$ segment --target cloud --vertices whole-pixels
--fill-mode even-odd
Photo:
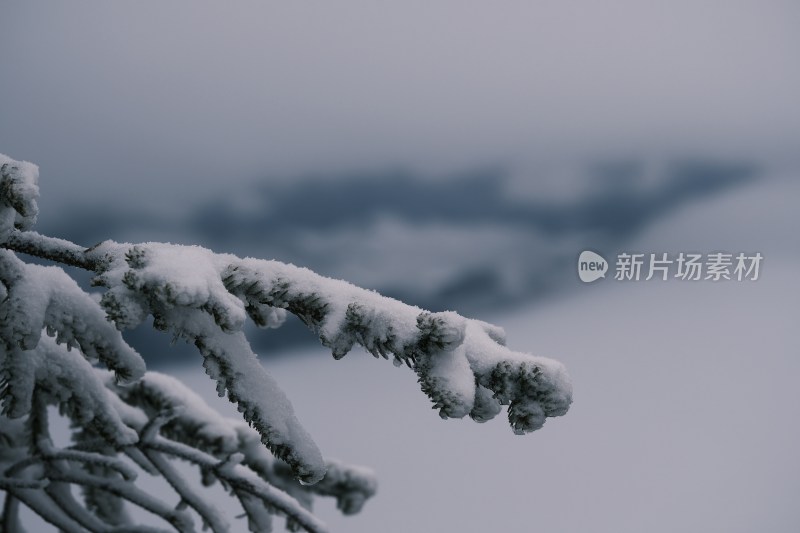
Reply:
[[[42,220],[39,230],[88,245],[109,238],[120,241],[163,241],[202,245],[218,251],[290,262],[434,310],[455,309],[478,317],[507,306],[558,295],[574,286],[574,261],[582,249],[616,250],[654,224],[692,203],[707,200],[757,179],[763,171],[754,163],[681,160],[658,163],[627,159],[590,164],[572,169],[572,184],[563,184],[564,172],[530,171],[525,179],[496,167],[437,177],[396,170],[288,179],[266,179],[208,200],[184,217],[154,214],[136,206],[120,209],[84,207],[68,217]],[[290,343],[309,336],[301,327],[290,326],[276,337]],[[253,332],[256,342],[275,346],[274,335]],[[561,193],[563,186],[572,192]]]
[[[406,2],[389,5],[347,0],[330,6],[248,3],[232,6],[210,2],[130,3],[81,2],[53,5],[35,2],[13,3],[4,9],[4,29],[0,37],[0,70],[3,74],[1,146],[12,157],[38,162],[56,199],[102,203],[123,199],[178,210],[234,184],[244,184],[266,169],[280,175],[333,174],[352,168],[373,169],[402,163],[424,173],[470,168],[492,162],[526,164],[548,158],[683,153],[764,160],[795,158],[800,118],[795,94],[800,93],[800,69],[796,57],[800,11],[792,2],[672,2],[662,7],[630,0],[598,3],[511,2],[501,10],[485,2]],[[45,210],[57,210],[57,202],[43,199]]]

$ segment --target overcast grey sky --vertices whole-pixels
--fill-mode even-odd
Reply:
[[[223,179],[250,180],[270,173],[284,175],[397,165],[444,171],[497,162],[514,165],[545,159],[608,155],[684,153],[782,160],[791,156],[800,137],[800,61],[800,7],[794,2],[588,2],[384,2],[343,0],[335,2],[3,2],[0,38],[0,150],[15,158],[31,160],[42,167],[43,206],[49,209],[81,197],[92,203],[120,193],[126,201],[170,205],[214,194]]]
[[[513,201],[549,205],[541,190],[558,196],[593,225],[592,213],[608,222],[631,206],[653,215],[674,193],[654,196],[623,179],[622,202],[600,202],[564,185],[557,170],[546,184],[529,182],[526,167],[561,161],[578,168],[592,158],[666,159],[690,156],[792,168],[785,175],[796,180],[800,137],[800,3],[793,1],[500,1],[177,2],[50,2],[3,0],[0,12],[0,152],[41,165],[42,217],[67,223],[82,216],[113,239],[120,233],[73,203],[114,204],[115,212],[136,205],[135,221],[169,227],[169,218],[142,218],[141,207],[183,206],[218,225],[227,203],[215,194],[229,181],[270,223],[269,194],[250,194],[253,180],[310,173],[329,180],[359,169],[411,168],[423,177],[494,165],[510,168],[513,197],[482,195],[483,204],[506,216]],[[326,398],[332,372],[320,365],[318,382],[300,366],[275,370],[326,452],[376,467],[384,485],[351,529],[371,531],[406,512],[399,500],[413,497],[425,504],[412,517],[422,531],[431,516],[486,530],[495,516],[508,519],[506,531],[530,531],[529,519],[548,531],[674,531],[694,524],[696,531],[796,530],[797,458],[797,363],[793,316],[797,187],[764,180],[729,196],[684,203],[673,201],[659,225],[629,245],[648,252],[689,250],[764,251],[764,279],[753,285],[631,285],[615,292],[611,285],[574,288],[569,297],[497,321],[508,328],[512,345],[566,361],[576,384],[576,403],[570,414],[510,448],[491,433],[503,424],[474,428],[480,437],[461,439],[462,425],[439,422],[407,375],[397,374],[420,401],[419,410],[409,409],[402,388],[354,373]],[[573,258],[594,233],[559,241],[519,226],[469,227],[462,217],[422,225],[415,210],[408,216],[332,229],[328,218],[304,235],[308,248],[332,257],[324,246],[354,246],[341,256],[369,273],[396,270],[416,285],[440,275],[430,265],[463,266],[454,257],[481,258],[473,249],[485,242],[484,256],[527,275],[550,259]],[[442,446],[413,463],[395,450],[416,450],[420,433]],[[263,232],[264,257],[276,254],[275,224],[250,229]],[[473,489],[475,480],[494,485],[503,497],[489,501]],[[374,282],[343,268],[340,275],[363,285]],[[364,418],[342,431],[341,412]],[[247,223],[246,201],[229,209]],[[243,223],[218,238],[230,246]],[[448,481],[420,484],[416,472]],[[415,422],[385,415],[392,406]],[[499,457],[469,467],[490,450]],[[657,170],[633,175],[674,175]]]

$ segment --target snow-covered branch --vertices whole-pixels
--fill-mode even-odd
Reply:
[[[199,466],[204,483],[219,482],[241,503],[251,531],[270,531],[272,514],[286,515],[288,526],[318,533],[326,528],[310,511],[313,495],[334,497],[343,514],[357,513],[378,488],[371,470],[326,459],[298,419],[287,396],[258,360],[242,330],[248,317],[259,327],[278,328],[290,312],[301,319],[338,360],[357,345],[400,366],[409,366],[442,418],[470,417],[480,423],[493,418],[507,405],[510,426],[519,435],[541,428],[547,418],[566,414],[572,399],[572,385],[561,363],[506,348],[503,329],[453,312],[433,313],[290,264],[215,253],[202,247],[155,243],[130,244],[105,241],[90,248],[30,231],[38,214],[38,167],[0,155],[0,489],[7,493],[1,523],[9,532],[18,529],[18,507],[23,504],[63,531],[126,531],[136,527],[125,509],[125,501],[156,514],[180,531],[192,531],[192,512],[213,531],[228,531],[231,523],[172,466],[175,457]],[[126,343],[120,331],[135,327],[151,316],[155,326],[197,346],[206,372],[216,383],[217,392],[236,404],[244,420],[223,419],[183,384],[165,375],[146,371],[143,359]],[[93,285],[105,288],[99,303],[58,266],[37,266],[18,259],[16,252],[94,271]],[[135,473],[123,458],[168,482],[180,500],[176,509],[136,487]],[[74,447],[56,450],[49,437],[46,405],[57,405],[75,426]],[[84,504],[78,503],[69,491],[72,484],[83,487]]]
[[[92,265],[99,273],[95,282],[109,287],[102,304],[120,328],[134,327],[152,313],[157,327],[170,329],[194,342],[205,354],[207,371],[228,391],[231,355],[251,352],[244,338],[235,334],[242,328],[246,315],[263,327],[277,327],[284,320],[283,309],[293,313],[315,331],[337,359],[343,356],[357,343],[373,354],[414,367],[422,386],[444,418],[469,416],[481,422],[490,419],[500,411],[500,405],[509,405],[509,419],[515,431],[524,433],[540,428],[546,417],[564,415],[571,401],[571,385],[561,363],[507,349],[502,329],[484,322],[466,319],[455,313],[430,313],[338,280],[328,279],[293,265],[213,253],[202,248],[154,243],[127,245],[107,241],[78,254],[85,265]],[[48,241],[41,254],[38,248],[27,248],[28,253],[53,258],[54,241]],[[36,243],[38,238],[27,238],[27,233],[16,233],[16,242]],[[202,310],[186,318],[186,310]],[[216,329],[203,316],[214,318]],[[230,334],[224,337],[217,334],[217,330]],[[74,245],[63,249],[75,251]]]
[[[338,280],[329,279],[302,268],[277,262],[215,254],[203,248],[154,243],[127,245],[105,242],[91,252],[103,266],[97,282],[110,288],[102,303],[120,327],[134,327],[149,313],[160,326],[193,340],[204,354],[208,372],[227,388],[231,375],[241,375],[230,366],[253,360],[240,332],[247,314],[259,325],[272,325],[282,319],[278,311],[286,310],[298,316],[318,334],[322,343],[339,359],[358,343],[376,356],[393,359],[396,365],[405,363],[416,371],[423,390],[445,418],[469,416],[482,422],[498,414],[501,405],[509,405],[508,418],[515,432],[522,433],[541,428],[546,418],[565,414],[571,402],[571,385],[563,365],[555,361],[507,349],[502,329],[480,321],[467,319],[453,312],[431,313]],[[252,389],[245,375],[233,392],[241,405]],[[266,377],[264,383],[252,383],[252,388],[271,383]]]
[[[21,231],[16,229],[9,232],[6,240],[0,244],[5,248],[17,252],[49,260],[66,265],[92,271],[97,267],[88,255],[86,249],[76,244],[66,240],[42,235],[34,231]]]
[[[14,228],[28,230],[35,224],[38,214],[37,200],[39,195],[38,180],[38,167],[31,163],[23,161],[16,161],[0,153],[0,242],[4,242]]]
[[[220,511],[187,482],[168,458],[176,458],[197,465],[207,482],[218,481],[241,501],[252,531],[264,531],[271,514],[285,515],[290,523],[306,531],[317,533],[327,531],[326,527],[310,513],[310,497],[312,493],[340,498],[357,494],[361,502],[374,493],[375,481],[367,469],[330,462],[332,479],[315,488],[302,485],[292,478],[288,465],[276,475],[276,462],[261,444],[257,433],[241,421],[220,417],[193,392],[174,379],[162,374],[148,373],[123,398],[125,402],[108,402],[139,436],[136,442],[110,444],[108,440],[92,438],[100,428],[89,426],[77,439],[77,445],[68,449],[54,449],[48,438],[46,414],[40,401],[33,408],[37,437],[33,456],[24,451],[18,454],[19,460],[0,471],[0,486],[35,511],[50,507],[45,519],[66,530],[106,531],[111,524],[116,529],[133,526],[125,520],[110,521],[106,511],[119,507],[118,501],[127,501],[161,517],[180,531],[194,531],[190,516],[151,497],[136,487],[136,472],[112,454],[140,451],[152,467],[147,470],[159,474],[174,488],[182,503],[194,510],[205,525],[215,532],[230,531],[230,525]],[[79,505],[64,488],[67,484],[84,487],[86,506]],[[94,371],[99,382],[105,383],[110,392],[125,389],[103,372]],[[24,442],[16,441],[10,448],[27,446]],[[342,484],[343,477],[357,481]],[[176,441],[162,435],[170,435],[185,442]],[[373,488],[365,493],[360,486]],[[26,425],[35,424],[31,417]]]

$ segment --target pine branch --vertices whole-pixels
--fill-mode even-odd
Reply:
[[[248,523],[248,528],[251,532],[258,533],[270,533],[272,530],[272,516],[267,508],[261,500],[253,495],[243,491],[234,490],[235,495],[239,501],[245,513]]]
[[[83,533],[85,530],[59,507],[53,502],[47,494],[40,490],[20,489],[11,489],[9,494],[33,511],[47,522],[57,527],[60,532],[73,533]]]
[[[546,418],[565,414],[571,402],[572,388],[563,365],[553,360],[513,351],[505,347],[503,330],[481,321],[467,319],[453,312],[431,313],[341,281],[328,279],[301,268],[272,261],[245,259],[231,261],[221,275],[226,288],[243,299],[251,306],[268,306],[284,308],[301,317],[338,359],[342,357],[357,343],[377,357],[394,358],[396,364],[406,363],[414,369],[425,393],[429,395],[443,418],[469,416],[478,421],[485,421],[499,412],[499,405],[509,405],[509,420],[515,432],[524,433],[541,428]]]
[[[199,466],[205,480],[220,480],[240,501],[253,531],[264,531],[270,521],[268,513],[287,514],[287,522],[300,526],[308,520],[296,515],[298,509],[309,508],[312,493],[336,497],[339,507],[346,513],[355,512],[375,491],[375,476],[367,469],[347,466],[337,462],[328,462],[329,474],[318,485],[304,486],[299,484],[287,466],[273,458],[261,444],[259,434],[240,420],[223,418],[212,411],[199,396],[171,376],[148,372],[140,382],[132,387],[120,387],[107,380],[107,386],[120,391],[127,404],[116,405],[132,410],[134,405],[146,409],[151,417],[146,421],[138,417],[130,417],[140,436],[138,444],[114,448],[133,458],[135,452],[144,453],[137,463],[144,468],[150,468],[170,482],[182,498],[203,517],[202,505],[198,499],[186,495],[187,490],[179,480],[172,479],[168,462],[159,463],[154,454],[160,457],[164,453]],[[77,452],[76,458],[94,458],[94,452],[108,448],[107,441],[90,438],[87,434],[82,440],[70,447],[68,457]],[[272,488],[268,494],[253,493],[253,472],[266,483],[282,489],[286,494]],[[160,432],[185,442],[170,444],[171,440],[161,437]],[[153,441],[168,447],[161,451],[153,449]],[[242,466],[238,466],[239,457],[230,455],[232,451],[240,451]],[[62,456],[62,451],[57,450],[49,453],[52,458]],[[33,459],[24,459],[19,465],[35,464]],[[241,480],[242,472],[253,471]],[[207,516],[206,523],[215,523]]]
[[[194,258],[209,265],[205,272],[221,276],[226,292],[215,288],[202,300],[186,303],[206,310],[223,331],[236,331],[242,327],[241,314],[244,310],[259,324],[270,309],[286,309],[299,317],[318,334],[323,345],[330,347],[335,358],[343,357],[357,342],[377,357],[394,357],[396,363],[406,363],[417,371],[422,388],[432,399],[443,417],[459,417],[467,414],[482,422],[497,414],[500,405],[509,405],[509,419],[515,431],[522,433],[538,429],[546,417],[563,415],[571,402],[571,387],[563,367],[554,361],[504,349],[503,330],[484,322],[467,320],[454,313],[429,313],[337,280],[330,280],[304,269],[271,261],[238,258],[208,252],[197,247],[122,245],[107,241],[87,251],[70,243],[19,231],[13,243],[26,242],[27,252],[42,257],[63,255],[90,268],[105,270],[97,279],[112,287],[104,301],[107,311],[121,323],[131,325],[130,309],[144,305],[166,329],[170,324],[168,308],[174,307],[185,293],[176,279],[154,285],[147,277],[148,264],[159,262],[159,255],[171,250],[185,256],[184,263]],[[468,368],[474,374],[473,383],[465,376],[455,381],[452,376],[463,375]],[[246,307],[228,297],[228,291],[246,301]],[[134,293],[143,294],[144,303]]]
[[[230,526],[224,518],[222,512],[217,509],[215,505],[196,492],[160,453],[151,450],[143,449],[144,453],[160,474],[176,492],[181,498],[182,502],[194,509],[203,520],[204,526],[208,526],[214,533],[223,533],[229,530]]]
[[[42,457],[43,460],[52,461],[71,461],[81,463],[85,465],[100,466],[107,468],[119,474],[127,481],[135,481],[137,477],[137,473],[128,465],[115,457],[110,457],[105,455],[77,450],[65,449],[60,449],[48,453]]]
[[[98,259],[92,256],[89,250],[67,240],[46,236],[33,231],[25,231],[13,230],[6,241],[0,245],[5,248],[20,253],[91,271],[97,270]]]
[[[92,475],[72,469],[68,471],[61,471],[57,473],[50,474],[50,480],[56,482],[62,482],[80,486],[94,487],[114,494],[160,517],[181,532],[194,531],[192,520],[188,513],[174,509],[153,496],[139,489],[131,483]]]
[[[223,481],[235,490],[244,492],[262,500],[265,504],[290,517],[309,533],[327,533],[327,527],[313,515],[299,505],[291,496],[267,484],[253,473],[240,465],[220,460],[195,448],[157,436],[142,445],[146,449],[155,450],[188,461],[213,472],[216,477]]]
[[[57,507],[59,507],[65,516],[91,531],[104,531],[109,528],[74,500],[68,488],[69,484],[77,484],[109,492],[128,500],[151,512],[160,516],[181,530],[190,530],[185,516],[176,513],[153,498],[137,489],[132,483],[136,478],[135,472],[122,462],[115,458],[81,450],[72,449],[46,450],[20,461],[5,470],[6,476],[17,476],[29,467],[40,464],[44,466],[40,479],[33,479],[8,477],[1,480],[8,480],[8,487],[0,485],[3,489],[16,493],[17,489],[30,488],[43,489]],[[104,467],[112,470],[123,476],[122,480],[88,474],[68,467],[66,462],[78,462],[85,466]],[[225,531],[224,527],[214,531]]]
[[[2,515],[0,518],[0,530],[9,533],[25,533],[19,521],[19,505],[20,501],[14,496],[12,492],[16,487],[8,486],[2,488],[7,491],[3,508]],[[29,487],[32,488],[40,488],[38,487]]]
[[[432,313],[292,265],[214,253],[204,248],[155,243],[133,245],[106,241],[88,249],[68,241],[30,232],[38,213],[38,167],[0,155],[0,391],[4,472],[0,473],[0,489],[7,492],[2,519],[3,530],[20,530],[17,511],[21,503],[63,531],[157,531],[128,524],[123,504],[126,500],[164,519],[179,531],[193,531],[191,515],[183,509],[190,506],[214,532],[230,528],[220,513],[191,488],[170,464],[170,457],[189,461],[200,468],[205,483],[221,482],[242,503],[251,531],[270,531],[272,514],[286,514],[288,528],[322,533],[326,527],[310,513],[312,494],[333,496],[344,514],[356,513],[377,488],[372,471],[325,459],[295,415],[288,398],[257,360],[242,330],[248,317],[261,327],[278,327],[290,311],[302,320],[338,360],[358,344],[374,355],[410,367],[442,418],[469,416],[480,423],[494,417],[507,404],[509,421],[516,434],[540,429],[546,418],[565,414],[572,400],[572,387],[563,365],[555,361],[507,349],[503,329],[450,312]],[[207,374],[217,382],[217,392],[236,404],[245,422],[222,419],[188,388],[165,376],[145,373],[144,362],[117,331],[134,327],[152,315],[155,327],[196,344]],[[177,510],[135,487],[135,472],[116,456],[123,453],[142,469],[165,479],[182,499]],[[26,264],[15,256],[18,252],[95,272],[94,284],[106,287],[100,306],[60,268]],[[55,449],[50,438],[46,405],[57,404],[79,430],[70,449]],[[86,507],[73,500],[70,485],[84,487]],[[115,373],[115,380],[92,366],[98,361]],[[263,442],[277,459],[266,453]]]
[[[50,337],[44,336],[33,350],[13,350],[0,359],[0,368],[4,372],[0,394],[4,401],[5,414],[12,418],[22,416],[31,411],[38,392],[58,401],[70,418],[79,426],[94,426],[103,437],[112,442],[131,443],[137,439],[136,433],[123,423],[109,399],[112,394],[96,376],[93,366],[76,351],[70,351],[54,342]]]
[[[28,162],[14,160],[0,153],[0,242],[5,241],[8,235],[15,229],[29,230],[36,221],[38,213],[37,199],[39,194],[38,181],[38,167]]]
[[[87,530],[93,532],[102,532],[106,531],[107,527],[103,522],[76,501],[73,497],[68,483],[59,483],[53,482],[48,485],[45,491],[54,503],[68,516]],[[46,472],[44,476],[49,476]]]
[[[4,490],[23,489],[40,489],[45,488],[48,484],[47,480],[41,479],[30,479],[7,477],[0,477],[0,489]]]
[[[351,515],[360,512],[365,502],[377,492],[377,484],[374,472],[370,469],[345,464],[338,461],[328,460],[327,465],[327,473],[324,479],[316,484],[308,487],[309,491],[318,495],[331,496],[336,499],[338,509],[345,515]],[[288,472],[280,468],[278,463],[275,469],[277,475],[282,475],[287,482],[292,481]]]
[[[137,477],[136,472],[123,462],[116,458],[76,449],[59,449],[51,451],[39,452],[12,465],[5,470],[6,476],[14,476],[34,465],[57,461],[72,461],[94,466],[102,466],[117,472],[127,481],[134,481]],[[30,486],[19,486],[19,488],[45,488],[47,484],[46,480],[29,480],[10,477],[8,478],[0,478],[0,480],[16,481]]]

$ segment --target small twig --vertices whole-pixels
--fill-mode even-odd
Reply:
[[[10,491],[6,493],[4,505],[3,507],[2,520],[0,520],[0,529],[8,533],[22,533],[22,529],[20,524],[18,515],[19,507],[19,501]],[[4,490],[10,490],[5,488],[4,488]]]
[[[183,409],[179,408],[166,409],[151,418],[139,433],[141,442],[148,442],[157,436],[161,428],[172,419],[180,415]]]
[[[135,480],[137,476],[137,472],[118,458],[105,455],[98,453],[86,452],[77,450],[61,449],[54,452],[45,454],[42,459],[49,461],[56,461],[61,460],[86,463],[106,467],[119,473],[125,479],[129,481]]]
[[[141,459],[147,458],[147,462],[158,469],[169,483],[168,478],[154,462],[152,452],[160,452],[190,462],[202,468],[211,470],[218,478],[227,483],[237,492],[237,496],[250,495],[263,502],[271,508],[289,517],[309,533],[326,533],[328,527],[302,506],[293,497],[265,482],[252,473],[250,469],[237,464],[232,464],[230,460],[224,461],[202,451],[160,436],[156,431],[145,431],[143,427],[142,434],[148,433],[148,439],[142,438],[138,444],[116,448],[129,456],[141,454]],[[156,430],[167,421],[172,413],[167,412],[151,419],[150,429]],[[100,441],[74,444],[70,449],[77,450],[98,448]],[[170,482],[182,498],[196,510],[200,510]],[[209,524],[213,524],[203,514],[199,513]],[[30,459],[18,463],[15,467],[24,462],[31,463]],[[124,494],[117,494],[122,497],[128,499]],[[141,506],[136,500],[132,502]]]
[[[13,251],[93,271],[97,268],[98,261],[86,253],[87,249],[69,241],[61,239],[45,236],[33,231],[19,231],[15,230],[6,241],[0,244],[3,247]]]
[[[12,465],[5,470],[5,474],[6,478],[1,479],[15,479],[14,476],[25,469],[36,464],[40,464],[43,460],[42,455],[38,455],[25,458]],[[32,488],[42,488],[40,487],[29,487]]]
[[[150,526],[138,525],[125,525],[121,526],[110,527],[106,531],[109,533],[175,533],[171,530],[167,530]]]
[[[95,516],[87,511],[85,507],[79,503],[73,498],[68,484],[64,483],[52,483],[44,490],[48,495],[59,508],[68,516],[87,530],[94,532],[102,532],[106,530],[107,526]]]
[[[123,462],[116,458],[94,453],[81,451],[73,449],[63,449],[52,452],[42,453],[21,460],[6,469],[5,473],[8,478],[0,478],[0,488],[2,488],[2,483],[11,478],[23,470],[36,464],[65,460],[101,465],[111,469],[119,473],[127,480],[134,480],[137,476],[136,472]],[[20,488],[41,488],[47,485],[40,485],[44,480],[38,480],[39,486],[19,487]],[[18,481],[22,482],[29,481],[20,479]]]
[[[118,450],[124,453],[137,465],[144,471],[149,474],[155,476],[159,475],[157,470],[137,447],[127,446]],[[81,451],[92,451],[97,452],[108,449],[110,445],[107,439],[99,438],[78,442],[65,449]]]
[[[248,469],[240,465],[232,465],[225,461],[221,461],[213,456],[189,446],[158,436],[145,443],[140,443],[139,446],[155,450],[192,462],[203,468],[212,469],[219,479],[230,485],[233,489],[251,494],[259,499],[272,508],[288,516],[309,533],[327,533],[327,526],[315,516],[301,506],[293,497],[263,481]]]
[[[56,527],[61,531],[68,533],[82,533],[86,530],[64,513],[58,506],[54,505],[49,496],[42,491],[38,490],[22,489],[14,489],[9,491],[9,496],[12,496],[31,509],[43,519]]]
[[[159,452],[145,449],[144,454],[160,473],[163,478],[167,481],[178,494],[186,504],[193,508],[208,526],[215,532],[224,532],[229,530],[230,526],[224,519],[222,513],[211,503],[202,498],[203,497],[193,491],[183,478]]]
[[[29,479],[5,477],[0,477],[0,489],[4,490],[21,489],[40,489],[46,487],[48,483],[46,479]]]
[[[132,446],[127,446],[122,449],[122,452],[126,455],[145,472],[153,476],[158,476],[159,472],[158,470],[145,455],[140,449]]]
[[[272,531],[272,516],[267,508],[261,500],[251,494],[241,491],[234,491],[234,492],[242,507],[249,522],[249,527],[255,531]]]
[[[176,510],[167,505],[160,500],[144,492],[131,483],[91,475],[80,472],[73,471],[55,473],[50,476],[51,481],[68,483],[101,489],[125,499],[158,516],[174,526],[179,531],[194,531],[191,516],[184,512]]]

